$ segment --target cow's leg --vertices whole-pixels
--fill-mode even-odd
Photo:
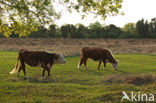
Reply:
[[[20,65],[20,67],[16,75],[19,76],[19,74],[22,68],[22,65]]]
[[[24,61],[21,61],[21,67],[25,76],[25,79],[29,78],[28,77],[25,70],[25,66]]]
[[[87,61],[87,58],[86,60],[85,58],[84,63],[86,70],[88,69],[86,65]]]
[[[103,60],[104,68],[106,71],[106,60]]]
[[[99,61],[98,69],[99,71],[100,67],[102,61]]]
[[[48,68],[47,72],[48,70],[48,77],[50,77],[50,69]]]
[[[43,67],[43,71],[42,76],[44,80],[45,78],[45,69]]]
[[[80,58],[80,63],[78,65],[78,69],[81,69],[81,66],[84,61],[84,59],[82,58]]]
[[[50,68],[47,67],[47,65],[43,65],[45,66],[43,67],[45,71],[46,69],[48,73],[48,77],[50,77]]]
[[[52,64],[47,64],[48,77],[50,77],[50,69],[52,68]]]

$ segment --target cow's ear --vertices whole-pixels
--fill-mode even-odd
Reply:
[[[58,59],[58,55],[56,53],[54,58],[55,58],[56,61]]]

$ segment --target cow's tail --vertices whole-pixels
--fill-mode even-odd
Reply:
[[[83,56],[83,47],[80,51],[80,60],[78,64],[78,68],[80,69],[81,68],[81,64],[80,63],[82,62]]]
[[[8,73],[12,74],[16,73],[18,68],[19,58],[19,56],[17,60],[17,61],[13,70],[10,72]]]

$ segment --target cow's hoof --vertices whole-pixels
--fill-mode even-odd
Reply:
[[[15,75],[18,77],[19,77],[19,72]]]
[[[27,80],[29,78],[24,78],[24,80]]]
[[[29,79],[28,78],[27,74],[25,77],[25,80]]]
[[[50,76],[47,76],[47,79],[50,79]]]
[[[45,77],[44,75],[43,80],[47,78]]]

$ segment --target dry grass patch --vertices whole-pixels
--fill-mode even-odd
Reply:
[[[107,48],[111,49],[113,53],[145,53],[156,54],[156,39],[72,39],[54,38],[0,38],[0,50],[3,51],[3,50],[10,51],[16,51],[21,49],[36,50],[42,50],[54,52],[61,52],[65,55],[76,55],[80,53],[80,49],[83,47],[89,46],[90,47],[96,47]]]
[[[127,75],[111,75],[100,82],[102,82],[108,84],[121,84],[119,83],[127,84],[131,84],[139,86],[143,85],[154,84],[156,83],[156,76],[154,76],[151,74],[131,74]]]

